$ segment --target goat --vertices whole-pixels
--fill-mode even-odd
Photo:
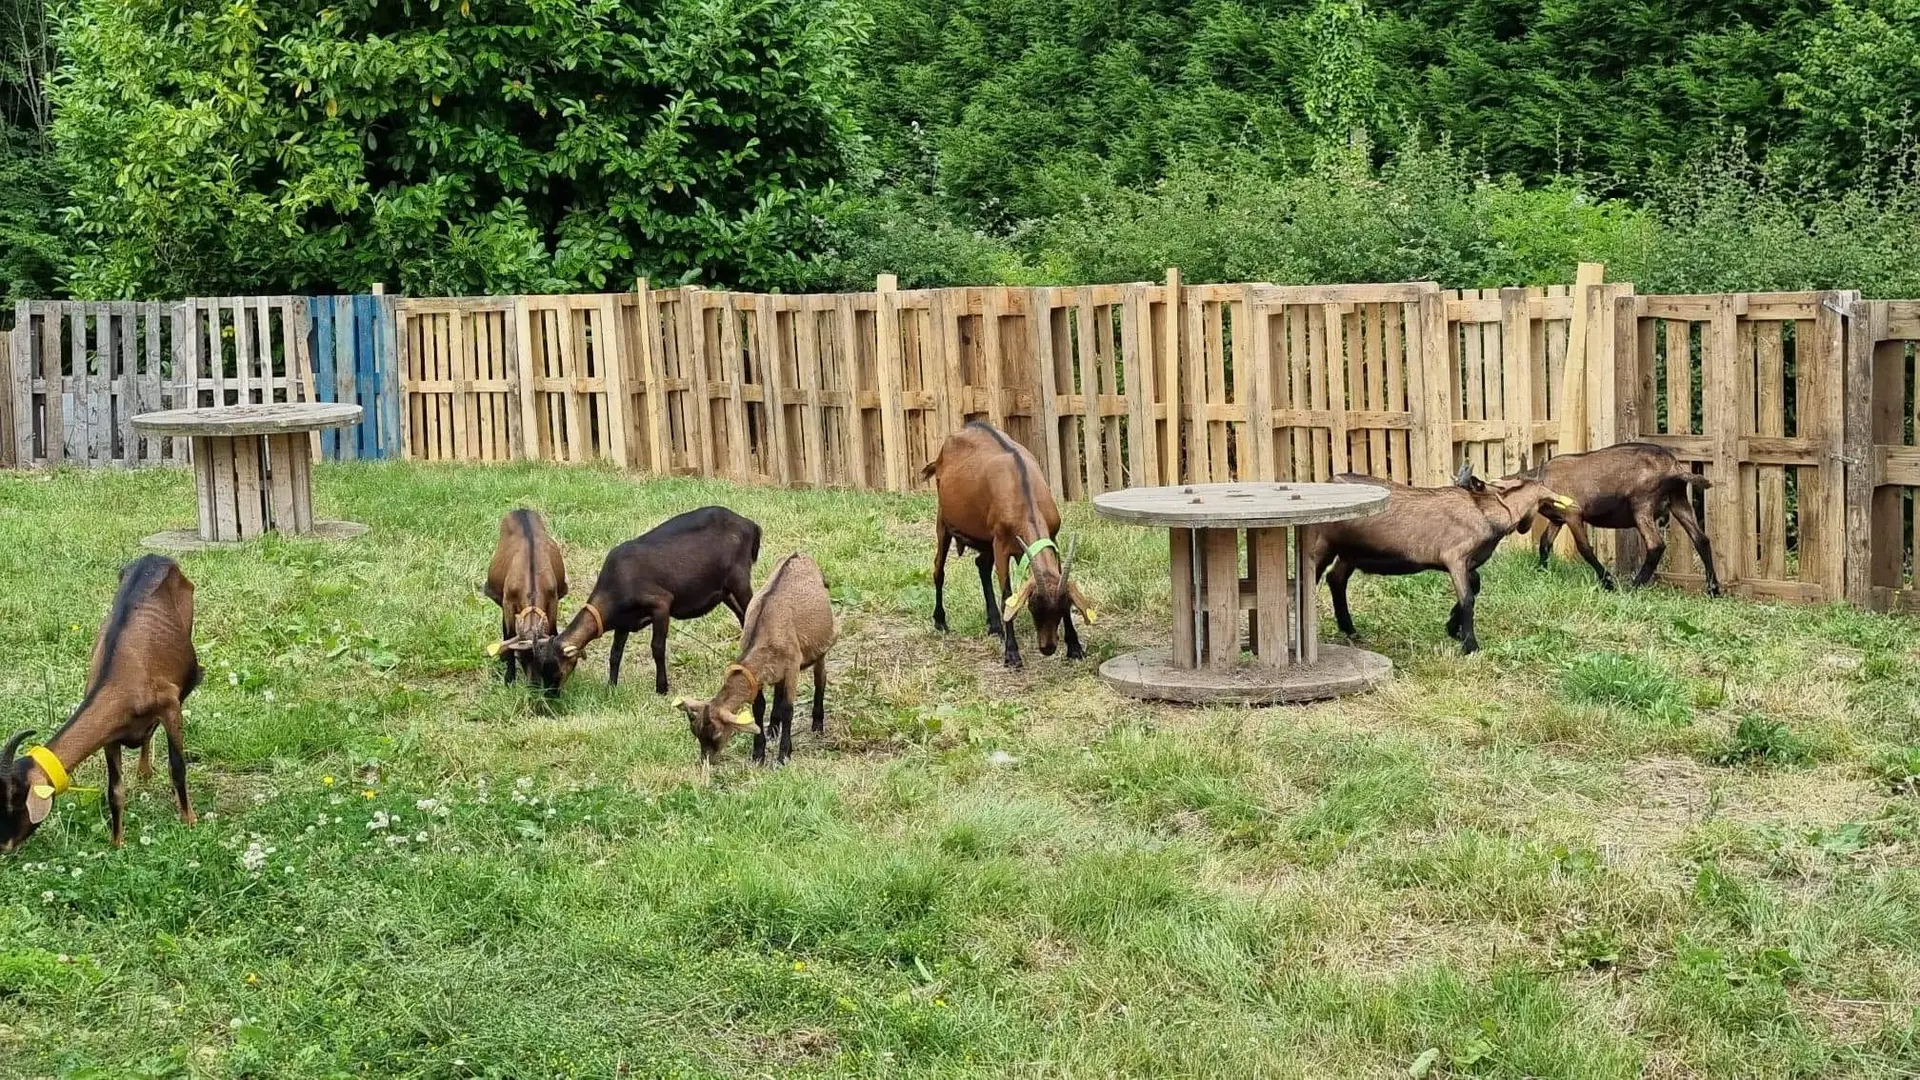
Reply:
[[[1429,570],[1447,570],[1454,584],[1457,599],[1446,625],[1447,634],[1460,640],[1464,655],[1478,650],[1473,611],[1480,587],[1479,569],[1503,538],[1530,522],[1532,515],[1547,506],[1572,509],[1572,502],[1531,477],[1515,477],[1491,481],[1477,491],[1468,465],[1450,486],[1432,488],[1412,487],[1363,475],[1343,474],[1335,478],[1342,483],[1368,483],[1388,489],[1387,507],[1373,516],[1308,527],[1305,541],[1316,581],[1326,576],[1339,629],[1350,638],[1358,637],[1347,606],[1347,581],[1355,570],[1382,575],[1403,575]]]
[[[121,766],[122,748],[141,748],[140,773],[143,780],[150,774],[148,749],[156,724],[166,730],[171,778],[182,822],[190,826],[196,821],[187,790],[181,707],[203,675],[192,642],[194,587],[171,558],[147,554],[121,569],[116,596],[97,636],[84,699],[66,723],[45,743],[16,758],[17,748],[35,732],[16,732],[0,749],[0,802],[6,813],[0,853],[13,851],[26,841],[50,813],[54,798],[69,788],[71,771],[103,747],[108,775],[108,807],[112,845],[121,846],[126,795]]]
[[[1627,442],[1588,452],[1559,455],[1523,473],[1574,500],[1577,508],[1566,510],[1550,507],[1541,511],[1547,525],[1538,542],[1539,565],[1545,568],[1560,528],[1566,527],[1583,559],[1592,567],[1603,589],[1615,589],[1613,577],[1593,552],[1588,529],[1593,527],[1637,530],[1645,549],[1645,558],[1632,583],[1637,587],[1649,584],[1667,547],[1660,519],[1667,515],[1681,527],[1694,546],[1703,566],[1708,596],[1721,595],[1710,543],[1691,505],[1692,491],[1711,487],[1709,479],[1686,468],[1669,449],[1649,442]]]
[[[784,558],[749,606],[743,623],[743,640],[738,659],[726,669],[719,692],[706,702],[675,701],[686,714],[700,749],[703,770],[709,770],[733,735],[746,730],[755,730],[753,761],[764,764],[770,731],[766,715],[765,687],[775,690],[770,728],[778,731],[777,765],[789,761],[794,700],[800,671],[813,669],[812,731],[824,731],[827,653],[838,636],[827,586],[818,564],[805,554],[795,553]],[[751,700],[754,722],[745,722],[736,715]]]
[[[759,553],[761,530],[756,523],[722,507],[711,506],[674,516],[638,538],[623,543],[608,553],[590,595],[562,633],[543,640],[531,651],[538,671],[551,664],[562,682],[570,675],[587,645],[610,630],[615,633],[609,664],[609,683],[617,685],[628,634],[651,626],[656,693],[667,692],[666,645],[670,620],[702,617],[722,603],[743,622],[752,593],[751,574]]]
[[[539,513],[520,508],[507,514],[500,523],[497,545],[487,571],[484,593],[501,608],[502,640],[488,648],[489,654],[504,656],[504,682],[512,685],[516,676],[516,660],[526,667],[531,681],[548,693],[556,693],[562,680],[557,662],[535,667],[535,645],[558,631],[558,601],[568,593],[563,555],[549,535]]]
[[[935,459],[921,470],[922,479],[933,479],[937,492],[936,553],[933,568],[935,628],[945,633],[944,580],[949,547],[974,548],[985,602],[987,633],[1004,638],[1004,663],[1015,669],[1022,665],[1012,620],[1023,607],[1031,609],[1041,654],[1051,656],[1057,648],[1056,633],[1063,630],[1069,660],[1085,657],[1071,618],[1075,608],[1091,623],[1095,613],[1071,579],[1072,551],[1063,563],[1055,543],[1061,518],[1040,466],[1030,453],[991,425],[975,420],[947,439]],[[1010,563],[1017,559],[1027,571],[1027,580],[1015,594],[1010,587]],[[994,596],[993,575],[998,577],[999,599]]]

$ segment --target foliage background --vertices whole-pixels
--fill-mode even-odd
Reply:
[[[234,291],[359,289],[378,279],[417,293],[620,287],[630,276],[783,289],[865,286],[883,269],[911,284],[1146,279],[1179,264],[1192,280],[1257,278],[1282,282],[1435,278],[1455,287],[1570,279],[1574,261],[1596,257],[1647,291],[1855,286],[1875,295],[1919,295],[1920,189],[1911,152],[1920,129],[1920,1],[1621,4],[1582,0],[802,0],[54,0],[0,0],[0,278],[11,295],[158,296]]]

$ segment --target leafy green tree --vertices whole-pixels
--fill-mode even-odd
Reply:
[[[54,139],[72,184],[71,218],[80,242],[72,287],[85,295],[168,295],[295,288],[357,288],[377,279],[432,293],[622,286],[635,275],[777,287],[797,283],[858,146],[858,131],[843,96],[862,19],[839,0],[76,0],[58,26],[65,64],[54,86]]]

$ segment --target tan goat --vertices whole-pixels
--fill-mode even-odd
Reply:
[[[108,773],[107,803],[113,845],[121,845],[126,794],[121,765],[122,748],[141,748],[141,777],[149,774],[147,747],[157,725],[166,730],[170,771],[181,820],[190,825],[196,821],[187,792],[181,706],[200,681],[201,671],[192,642],[194,587],[172,559],[148,554],[123,568],[113,604],[96,638],[86,692],[75,713],[47,742],[16,758],[18,747],[34,733],[19,731],[0,748],[0,802],[6,814],[0,852],[15,850],[49,815],[55,798],[69,787],[71,773],[97,750],[103,749]]]
[[[1452,577],[1457,599],[1446,625],[1447,634],[1459,638],[1464,654],[1478,650],[1473,611],[1480,587],[1479,567],[1490,557],[1502,538],[1526,526],[1533,515],[1548,507],[1572,509],[1574,504],[1534,479],[1515,477],[1478,484],[1467,467],[1452,485],[1434,488],[1412,487],[1364,475],[1341,474],[1338,482],[1375,484],[1389,490],[1387,507],[1375,515],[1305,528],[1304,543],[1316,577],[1327,578],[1339,630],[1351,638],[1357,636],[1347,605],[1347,581],[1355,570],[1382,575],[1402,575],[1441,569]]]
[[[489,648],[490,654],[504,655],[504,682],[515,682],[516,664],[526,667],[531,680],[548,694],[557,693],[564,678],[556,663],[540,663],[552,651],[536,652],[538,644],[558,631],[559,600],[568,593],[563,553],[549,535],[540,514],[521,508],[502,517],[495,551],[487,571],[485,594],[501,608],[502,640]]]
[[[824,731],[827,653],[838,636],[825,578],[815,560],[799,552],[782,560],[746,609],[740,658],[726,669],[719,692],[706,702],[675,701],[688,717],[692,733],[699,742],[703,769],[709,769],[734,734],[750,730],[755,732],[753,761],[764,764],[769,733],[765,705],[765,687],[774,689],[774,701],[770,726],[778,731],[777,764],[785,765],[791,753],[791,728],[798,677],[806,668],[813,670],[812,731]],[[743,720],[737,713],[751,701],[754,720]]]

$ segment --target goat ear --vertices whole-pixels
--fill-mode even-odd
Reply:
[[[1458,486],[1467,487],[1473,479],[1473,465],[1469,462],[1462,465],[1455,477],[1453,483]]]
[[[29,823],[37,825],[44,821],[52,809],[54,792],[50,785],[36,784],[30,789],[26,805]]]
[[[1002,612],[1003,622],[1011,622],[1024,607],[1028,601],[1034,588],[1034,578],[1030,577],[1008,602]]]
[[[581,647],[572,643],[567,643],[562,646],[562,653],[569,658],[577,658],[581,653]]]

